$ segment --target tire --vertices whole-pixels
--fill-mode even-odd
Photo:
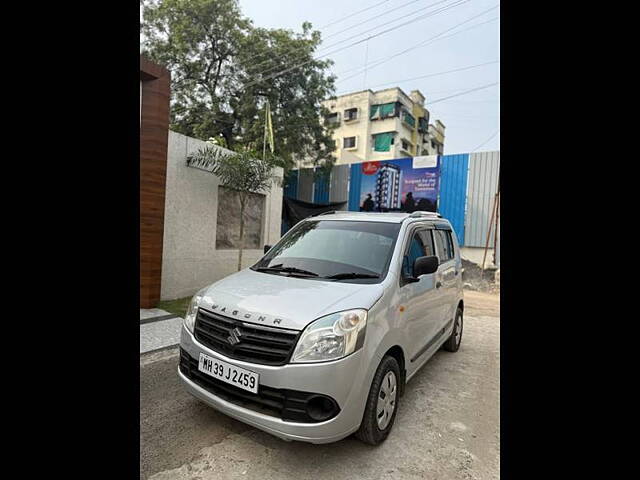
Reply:
[[[387,437],[393,426],[398,408],[398,403],[400,387],[399,383],[401,380],[400,369],[397,360],[390,356],[385,356],[380,363],[374,376],[367,400],[362,422],[359,429],[354,436],[364,442],[371,445],[377,445],[383,442]],[[384,392],[390,391],[395,392],[389,398],[393,398],[391,403],[384,401],[381,396]],[[382,412],[381,422],[378,421],[378,415],[379,397],[381,405],[386,405]],[[390,387],[390,382],[395,381],[394,389]],[[389,415],[389,408],[393,409]],[[387,393],[383,394],[387,397]]]
[[[463,312],[461,308],[457,308],[454,324],[454,328],[451,335],[443,345],[443,349],[450,352],[455,352],[459,349],[461,341],[463,329]]]

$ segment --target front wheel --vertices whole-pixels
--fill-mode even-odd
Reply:
[[[385,356],[382,360],[373,379],[360,428],[356,433],[357,438],[371,445],[378,445],[386,439],[393,425],[396,416],[399,394],[400,369],[396,359],[390,356]]]
[[[458,308],[456,312],[454,323],[454,327],[451,335],[443,345],[444,350],[451,352],[455,352],[459,349],[461,341],[463,328],[463,312],[461,308]]]

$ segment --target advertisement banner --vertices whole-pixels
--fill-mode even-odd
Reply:
[[[361,164],[362,174],[359,179],[360,183],[360,193],[359,210],[364,211],[397,211],[412,212],[417,210],[430,211],[436,211],[439,186],[440,168],[440,157],[434,163],[430,157],[427,161],[413,163],[413,157],[393,160],[365,162]],[[419,168],[413,168],[421,164],[430,166],[429,167]]]

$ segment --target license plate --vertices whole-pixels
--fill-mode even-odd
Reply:
[[[259,374],[238,367],[228,363],[208,356],[200,352],[198,370],[217,379],[240,388],[254,393],[258,393]]]

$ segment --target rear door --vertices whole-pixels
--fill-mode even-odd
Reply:
[[[425,352],[425,348],[437,331],[441,314],[439,306],[439,293],[435,288],[435,274],[424,275],[416,282],[406,282],[401,279],[399,288],[400,300],[400,305],[404,307],[404,325],[409,351],[409,357],[412,362]],[[433,242],[430,232],[424,226],[419,226],[411,231],[408,237],[408,241],[404,247],[401,277],[413,277],[413,263],[417,257],[435,254]]]
[[[451,236],[450,228],[444,227],[437,227],[433,232],[435,241],[436,249],[440,262],[436,276],[436,289],[438,289],[441,295],[441,306],[440,328],[444,327],[448,327],[448,322],[452,320],[455,312],[455,303],[457,295],[457,286],[459,282],[460,270],[457,265],[455,256],[454,243]]]

